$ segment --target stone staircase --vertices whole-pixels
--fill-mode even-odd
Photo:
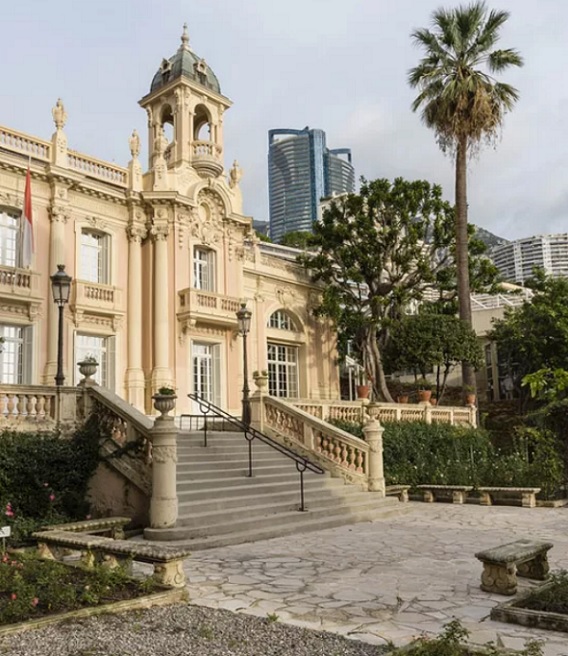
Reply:
[[[171,529],[146,529],[146,538],[181,542],[196,550],[258,540],[383,518],[406,511],[406,507],[393,497],[379,498],[377,494],[366,492],[358,485],[346,485],[342,478],[332,478],[329,474],[319,475],[306,470],[304,480],[306,512],[300,512],[300,476],[293,461],[259,440],[253,440],[253,478],[248,477],[248,444],[242,433],[218,431],[208,433],[208,447],[203,447],[203,433],[179,432],[178,439],[177,484],[179,516],[176,527]]]

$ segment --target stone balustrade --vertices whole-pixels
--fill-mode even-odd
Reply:
[[[472,406],[433,406],[428,403],[415,404],[377,403],[378,413],[377,417],[380,422],[417,421],[423,421],[427,423],[445,423],[453,425],[477,426],[476,408]],[[365,412],[365,406],[359,401],[348,401],[302,400],[292,402],[294,406],[324,421],[331,419],[358,423],[364,420]]]
[[[219,158],[222,152],[222,148],[218,145],[210,141],[198,140],[193,142],[192,146],[193,150],[193,157],[208,157]]]
[[[47,142],[5,127],[0,127],[0,147],[7,150],[33,157],[33,158],[49,162],[50,158],[51,144]]]
[[[0,385],[0,417],[6,421],[17,421],[30,420],[40,422],[44,422],[55,419],[56,398],[56,391],[53,387],[9,385]]]
[[[236,326],[236,313],[240,307],[240,300],[236,298],[215,293],[200,290],[192,288],[188,288],[180,291],[178,295],[179,299],[178,319],[183,323],[187,321],[202,319],[207,319],[214,322],[229,326]]]
[[[68,150],[68,164],[69,168],[73,169],[89,177],[97,179],[122,187],[126,187],[128,180],[128,173],[127,169],[90,157],[81,154],[75,151]]]

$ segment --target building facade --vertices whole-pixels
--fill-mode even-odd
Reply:
[[[318,217],[318,210],[321,199],[326,197],[355,191],[355,176],[350,149],[344,148],[331,150],[327,148],[325,131],[306,127],[302,130],[286,129],[269,130],[268,174],[269,188],[270,237],[277,242],[287,232],[300,230],[309,231]]]
[[[532,270],[536,267],[544,270],[546,274],[554,276],[568,276],[568,233],[540,235],[514,241],[494,247],[490,250],[489,255],[506,281],[521,284],[534,275]]]
[[[223,115],[231,105],[209,65],[192,51],[185,28],[178,51],[162,63],[140,104],[148,116],[148,169],[140,163],[141,139],[135,131],[129,139],[131,159],[125,168],[69,150],[64,128],[68,118],[61,100],[52,108],[55,130],[50,142],[0,126],[0,336],[4,338],[0,360],[0,384],[53,385],[58,356],[58,313],[51,299],[50,277],[62,263],[73,279],[70,300],[65,310],[63,336],[65,385],[77,383],[76,363],[89,354],[99,361],[98,380],[144,412],[151,412],[151,395],[162,385],[177,388],[179,413],[193,411],[187,394],[195,391],[235,414],[240,411],[243,347],[237,328],[236,312],[244,302],[253,313],[249,343],[249,371],[268,370],[270,393],[281,396],[309,398],[338,398],[338,382],[333,333],[328,323],[314,318],[310,310],[317,304],[319,293],[295,262],[274,250],[266,250],[255,237],[251,218],[243,216],[238,162],[226,173],[223,162]],[[30,165],[35,249],[30,268],[22,267],[22,212],[26,171]]]

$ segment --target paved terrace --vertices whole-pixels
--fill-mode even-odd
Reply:
[[[471,632],[471,642],[482,643],[492,640],[510,648],[522,648],[527,637],[545,639],[545,656],[568,656],[568,635],[561,633],[540,631],[489,620],[489,611],[495,604],[511,598],[482,592],[479,587],[482,565],[474,556],[475,552],[524,537],[551,541],[555,545],[549,554],[551,569],[568,568],[568,507],[555,509],[465,506],[442,504],[410,503],[410,513],[397,518],[194,553],[186,563],[191,603],[212,608],[218,608],[265,617],[269,613],[277,613],[281,622],[335,632],[380,645],[390,640],[400,646],[421,633],[438,633],[451,618],[459,618]],[[533,585],[525,579],[519,579],[519,591]]]

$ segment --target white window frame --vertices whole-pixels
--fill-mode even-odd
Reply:
[[[5,209],[0,210],[0,265],[10,267],[18,267],[20,263],[21,237],[20,231],[21,227],[21,216]]]
[[[214,250],[199,246],[195,246],[193,250],[193,287],[198,290],[210,292],[216,292],[216,287],[215,264],[216,259]]]
[[[190,352],[190,374],[191,376],[190,387],[193,393],[203,395],[205,399],[213,403],[218,406],[222,406],[221,355],[222,343],[204,342],[192,340]],[[206,381],[207,389],[203,389],[201,377],[198,372],[196,366],[199,360],[199,366],[205,368],[205,376],[209,378],[208,384]]]
[[[267,323],[267,327],[281,330],[294,331],[296,330],[294,323],[290,315],[285,311],[280,309],[272,313],[269,318]]]
[[[110,254],[111,246],[111,236],[107,233],[82,227],[80,235],[80,255],[79,262],[80,280],[93,283],[109,285],[111,280]]]
[[[268,377],[269,394],[273,396],[287,398],[299,398],[299,347],[295,345],[291,345],[268,341],[267,346],[267,355]]]
[[[32,384],[33,334],[33,326],[9,324],[0,324],[0,335],[5,339],[1,346],[2,350],[0,354],[0,383],[5,384]]]
[[[97,371],[93,378],[98,384],[113,390],[115,386],[115,344],[116,340],[114,335],[105,335],[77,332],[75,334],[75,341],[74,358],[76,364],[81,361],[88,356],[94,356],[98,363]],[[75,364],[75,385],[84,377],[80,374],[78,365]]]

